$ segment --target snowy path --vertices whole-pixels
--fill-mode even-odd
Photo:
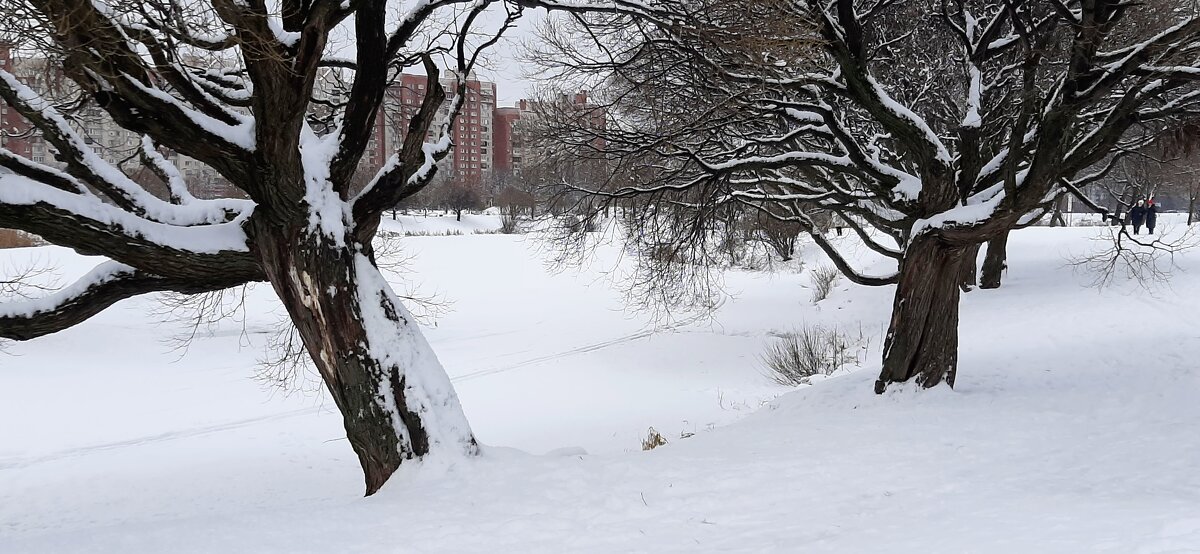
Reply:
[[[515,363],[497,367],[478,370],[456,375],[451,379],[456,383],[494,375],[547,362],[559,360],[566,357],[595,352],[602,349],[650,337],[659,334],[674,332],[682,328],[693,324],[705,318],[704,314],[694,315],[675,323],[661,327],[654,327],[605,341],[598,342],[548,355],[532,358]],[[482,338],[499,334],[478,336],[474,338]]]

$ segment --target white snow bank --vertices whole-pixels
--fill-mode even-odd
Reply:
[[[1005,287],[963,296],[959,388],[927,391],[901,387],[880,397],[870,393],[876,365],[788,394],[734,425],[720,425],[754,410],[779,389],[767,384],[755,357],[772,334],[806,322],[843,325],[878,339],[890,309],[890,288],[863,288],[841,283],[828,299],[812,306],[804,273],[726,275],[734,296],[709,323],[687,322],[662,335],[639,335],[645,322],[616,311],[618,297],[592,270],[548,276],[522,238],[500,235],[404,239],[415,257],[415,275],[457,302],[427,335],[452,377],[479,438],[491,446],[476,462],[408,467],[375,497],[362,500],[359,470],[334,413],[311,400],[266,397],[247,379],[255,352],[237,344],[257,341],[268,322],[269,290],[255,289],[246,334],[232,324],[201,340],[177,363],[153,342],[171,330],[144,316],[147,303],[131,302],[67,333],[9,347],[16,356],[0,357],[0,421],[22,423],[0,426],[0,551],[5,552],[700,552],[1187,552],[1200,545],[1200,473],[1196,473],[1200,335],[1200,253],[1184,253],[1171,287],[1147,293],[1124,282],[1099,292],[1082,285],[1091,279],[1064,267],[1064,255],[1094,248],[1092,228],[1032,228],[1012,233]],[[637,452],[639,438],[653,424],[671,443],[650,453]],[[579,445],[592,454],[532,456],[506,447],[540,452]],[[28,391],[55,390],[54,403]],[[800,254],[813,266],[811,243]]]

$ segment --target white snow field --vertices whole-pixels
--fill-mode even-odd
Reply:
[[[1097,247],[1098,228],[1032,228],[1013,233],[1004,288],[964,294],[958,388],[895,387],[880,397],[871,392],[893,290],[840,283],[829,299],[812,304],[809,271],[821,262],[809,242],[803,246],[808,267],[773,274],[731,270],[725,278],[731,296],[708,321],[680,317],[656,330],[645,315],[623,311],[621,290],[601,274],[616,263],[617,248],[601,248],[596,262],[582,270],[548,273],[545,252],[528,236],[469,234],[497,223],[493,216],[465,216],[461,225],[448,218],[407,218],[388,227],[429,232],[465,230],[462,236],[415,236],[402,239],[413,271],[399,276],[453,304],[426,333],[455,383],[484,452],[478,459],[436,460],[403,468],[378,495],[363,499],[360,471],[330,402],[319,394],[283,394],[266,389],[253,375],[278,311],[268,286],[256,286],[247,299],[247,318],[198,335],[186,353],[171,350],[169,339],[186,330],[182,322],[163,323],[152,297],[123,302],[77,328],[27,343],[9,343],[0,358],[0,554],[32,553],[813,552],[1093,552],[1138,553],[1200,552],[1200,250],[1181,254],[1169,284],[1145,291],[1123,277],[1101,291],[1087,286],[1093,277],[1067,266],[1067,259]],[[872,341],[861,366],[793,391],[766,379],[759,356],[774,334],[817,321],[861,332]],[[61,248],[0,250],[0,264],[57,264],[63,283],[95,264]],[[640,441],[652,425],[671,442],[651,452],[640,451]],[[887,266],[865,262],[866,269],[883,274]]]

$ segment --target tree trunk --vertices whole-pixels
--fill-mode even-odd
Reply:
[[[1050,227],[1065,227],[1066,223],[1065,219],[1061,210],[1060,211],[1057,207],[1053,209],[1050,223]]]
[[[449,379],[414,321],[374,265],[367,248],[350,240],[338,241],[327,236],[311,233],[302,237],[261,237],[258,252],[272,285],[288,311],[343,418],[348,440],[359,458],[365,477],[367,496],[376,493],[403,461],[434,452],[463,455],[477,453],[477,446]]]
[[[461,221],[462,210],[455,210],[456,214],[456,221]]]
[[[963,255],[963,259],[961,264],[959,285],[962,292],[968,292],[974,289],[977,285],[978,263],[977,264],[978,254],[981,244],[975,244],[967,247]]]
[[[984,289],[994,289],[1001,287],[1002,275],[1007,268],[1006,259],[1007,242],[1009,231],[1005,232],[989,241],[981,273],[980,287]]]
[[[1063,213],[1063,209],[1065,208],[1066,200],[1066,196],[1061,196],[1055,200],[1052,212],[1050,224],[1051,227],[1064,227],[1067,225]]]
[[[958,330],[961,266],[968,248],[949,246],[934,238],[921,237],[907,248],[895,294],[890,327],[884,343],[882,372],[875,384],[875,393],[883,393],[889,383],[905,382],[914,378],[921,387],[930,388],[944,381],[953,388],[957,365]]]
[[[1195,219],[1197,195],[1193,194],[1189,196],[1188,214],[1187,225],[1193,225]]]

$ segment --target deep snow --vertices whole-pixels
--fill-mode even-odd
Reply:
[[[1033,228],[1016,232],[1010,243],[1010,272],[1002,289],[964,295],[958,389],[922,391],[903,386],[880,397],[870,393],[892,290],[840,284],[828,300],[811,304],[808,271],[728,272],[729,299],[711,319],[680,318],[656,330],[644,315],[623,311],[621,292],[600,273],[616,264],[616,249],[603,247],[584,270],[547,273],[539,245],[527,236],[469,234],[471,229],[495,226],[495,218],[465,215],[461,225],[450,218],[409,218],[386,226],[413,231],[467,230],[463,236],[416,236],[403,239],[413,270],[396,279],[453,303],[426,334],[450,374],[485,453],[480,459],[448,466],[436,461],[402,470],[377,496],[363,500],[358,466],[328,401],[313,395],[271,393],[251,377],[276,311],[268,286],[256,287],[249,297],[249,317],[197,338],[185,355],[168,348],[181,323],[160,323],[151,298],[127,301],[75,329],[28,343],[9,344],[0,367],[0,552],[909,552],[1200,552],[1200,368],[1200,253],[1182,255],[1170,285],[1146,291],[1122,280],[1099,292],[1065,260],[1095,247],[1096,228]],[[872,340],[863,367],[788,393],[764,377],[758,356],[773,335],[806,322],[840,325]],[[57,247],[0,251],[0,265],[33,258],[60,265],[63,282],[87,272],[94,263]],[[665,434],[671,443],[650,453],[638,449],[650,425]],[[804,254],[810,268],[820,262],[810,242]],[[887,267],[866,262],[863,270],[883,274]]]

